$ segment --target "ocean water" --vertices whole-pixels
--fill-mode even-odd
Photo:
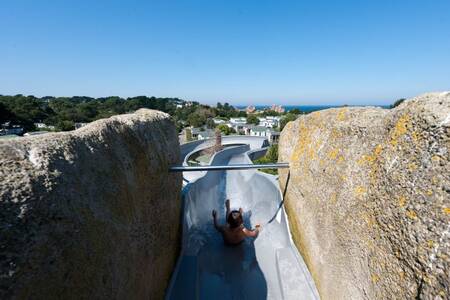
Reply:
[[[287,106],[281,105],[286,109],[284,110],[289,111],[293,109],[298,109],[303,112],[309,113],[310,112],[326,109],[330,108],[343,107],[340,105],[285,105]],[[271,105],[255,105],[256,110],[263,110],[271,107]],[[390,105],[357,105],[360,106],[375,106],[387,109]],[[241,105],[237,105],[236,108],[240,109],[244,109],[248,106]]]

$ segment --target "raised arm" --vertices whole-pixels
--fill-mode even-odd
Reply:
[[[216,210],[213,210],[212,213],[214,226],[219,232],[223,232],[223,227],[219,225],[218,226],[217,219],[217,214]]]
[[[227,219],[231,211],[230,206],[230,201],[228,198],[225,202],[226,210],[226,215],[225,215]]]

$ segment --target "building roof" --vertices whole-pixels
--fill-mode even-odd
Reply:
[[[197,135],[199,134],[203,136],[204,137],[211,137],[215,135],[215,130],[202,128],[192,128],[191,131],[192,134]]]
[[[201,132],[197,133],[203,137],[214,137],[215,135],[215,131],[213,130],[208,129],[204,131],[199,131]]]
[[[263,132],[268,130],[269,129],[263,126],[254,126],[250,129],[253,131],[258,132]]]

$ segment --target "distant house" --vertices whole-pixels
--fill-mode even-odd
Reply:
[[[272,131],[269,132],[268,139],[271,144],[275,144],[279,142],[280,132],[270,130]]]
[[[254,126],[250,128],[250,135],[252,136],[256,136],[267,137],[268,135],[268,129],[266,127],[262,126]]]
[[[273,104],[270,109],[270,110],[280,113],[284,113],[285,111],[285,110],[281,105],[277,105]]]
[[[249,113],[254,113],[256,110],[255,106],[249,105],[248,107],[247,105],[246,112]]]
[[[12,125],[11,122],[7,122],[5,123],[1,124],[0,135],[22,135],[24,131],[24,129],[22,126],[18,125]]]
[[[215,131],[211,129],[199,128],[192,128],[191,131],[193,140],[202,140],[215,137]]]
[[[245,124],[247,125],[243,125],[242,128],[242,133],[245,135],[251,135],[251,129],[256,125],[250,124]]]
[[[228,124],[227,125],[231,128],[232,128],[237,132],[243,132],[244,130],[244,126],[247,125],[247,121],[246,118],[242,117],[238,118],[230,118],[230,120]]]
[[[87,125],[88,123],[79,122],[74,124],[76,130],[77,129],[78,129]]]
[[[268,141],[272,144],[274,143],[278,143],[279,139],[280,133],[269,128],[262,126],[253,126],[248,129],[248,131],[250,136],[254,136],[267,137]]]
[[[218,125],[227,123],[227,121],[221,119],[215,118],[213,118],[213,120],[214,124]]]
[[[46,123],[34,123],[35,127],[39,129],[44,129],[55,130],[55,126],[44,124]]]
[[[237,118],[230,118],[230,124],[234,125],[235,124],[245,125],[247,122],[245,117],[241,117]]]
[[[34,123],[34,126],[37,128],[45,128],[46,126],[46,124],[44,123]]]
[[[278,127],[279,125],[280,117],[274,116],[268,116],[266,117],[259,117],[259,125],[262,126],[269,128]]]

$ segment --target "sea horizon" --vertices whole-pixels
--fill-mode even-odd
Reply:
[[[287,112],[294,109],[298,109],[301,111],[305,112],[309,112],[327,109],[331,108],[346,107],[370,107],[368,106],[376,107],[380,107],[386,109],[390,107],[390,105],[376,105],[372,104],[364,105],[284,105],[280,104],[285,110]],[[256,110],[263,110],[271,107],[273,105],[252,105],[250,106],[254,106]],[[251,105],[236,105],[235,107],[238,109],[244,109]]]

